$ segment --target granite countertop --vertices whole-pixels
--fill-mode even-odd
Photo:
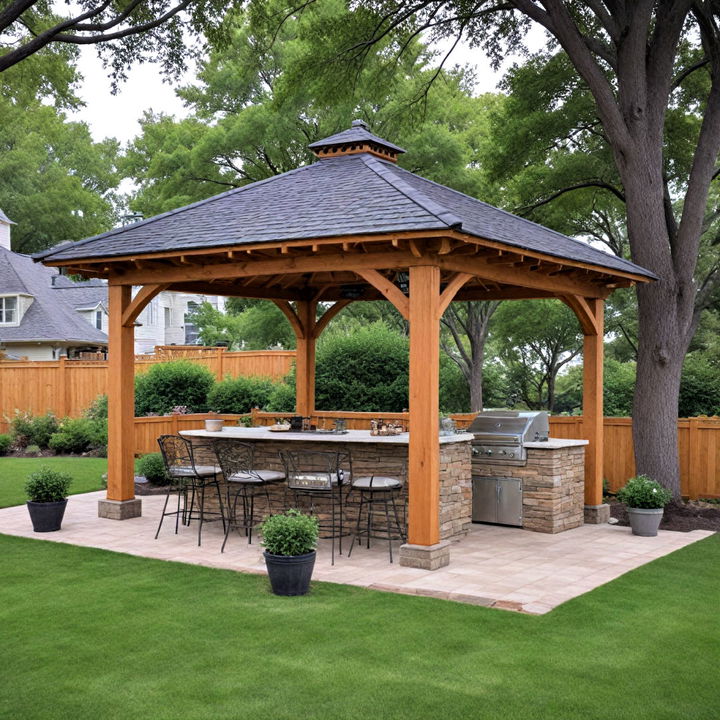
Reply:
[[[188,437],[221,438],[229,438],[241,440],[256,441],[310,442],[353,443],[392,445],[409,445],[409,433],[392,436],[371,436],[368,430],[350,430],[343,434],[336,434],[317,432],[304,433],[300,432],[271,432],[267,427],[251,428],[236,426],[228,426],[217,432],[211,432],[204,430],[188,430],[180,431],[180,435]],[[461,433],[450,436],[438,436],[439,445],[466,442],[472,441],[474,436],[469,433]]]
[[[550,438],[546,441],[542,442],[526,442],[525,447],[529,449],[551,450],[588,445],[590,441],[583,439]]]

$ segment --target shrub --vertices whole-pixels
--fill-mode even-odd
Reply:
[[[107,445],[107,427],[105,422],[85,417],[81,418],[67,418],[63,420],[57,432],[52,435],[49,445],[52,450],[59,454],[82,453],[94,450],[103,450]]]
[[[154,365],[147,372],[136,377],[135,392],[136,415],[144,416],[150,413],[167,414],[176,406],[186,406],[189,412],[206,412],[208,394],[216,380],[208,368],[183,360]]]
[[[42,451],[41,452],[41,448],[37,445],[28,445],[25,449],[26,454],[31,455],[40,455]]]
[[[270,379],[259,377],[241,377],[232,378],[228,377],[214,386],[208,395],[207,402],[210,409],[215,412],[240,414],[249,412],[253,407],[263,408],[267,405],[275,385]]]
[[[12,437],[8,434],[0,434],[0,456],[7,454],[12,444]]]
[[[46,466],[43,466],[29,476],[25,486],[25,490],[29,500],[32,502],[58,502],[64,500],[67,496],[72,479],[70,475],[52,469]]]
[[[163,485],[167,484],[168,478],[162,455],[159,453],[150,453],[142,456],[136,461],[136,473],[146,478],[148,482],[154,485]]]
[[[42,449],[48,449],[50,438],[54,432],[58,430],[58,419],[51,413],[46,413],[45,415],[35,416],[28,412],[16,411],[10,422],[12,435],[15,442],[19,447],[23,448],[31,444],[39,446]]]
[[[275,555],[292,556],[302,555],[313,551],[317,544],[319,529],[317,519],[302,513],[295,509],[291,509],[283,514],[269,516],[262,524],[263,545],[268,553]]]
[[[106,420],[108,416],[108,396],[103,394],[104,395],[98,395],[93,403],[84,413],[85,417],[95,420]]]
[[[690,417],[700,415],[716,415],[720,413],[720,370],[700,355],[691,352],[687,357],[684,363],[681,380],[678,411],[679,417]]]
[[[617,499],[632,508],[656,509],[665,507],[669,503],[672,498],[672,494],[658,483],[645,475],[642,475],[631,478],[626,485],[617,492]]]
[[[271,392],[267,404],[267,411],[286,413],[294,413],[296,404],[295,387],[285,383],[275,383]]]

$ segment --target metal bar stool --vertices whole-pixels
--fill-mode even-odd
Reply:
[[[344,534],[343,509],[343,490],[352,475],[352,459],[349,451],[280,450],[280,455],[284,465],[287,481],[287,489],[294,494],[296,503],[302,498],[309,500],[309,512],[318,517],[321,537],[332,540],[331,551],[331,564],[334,565],[335,551],[335,540],[338,540],[339,552],[342,556],[342,539]],[[325,518],[319,513],[316,501],[320,498],[327,498],[330,503],[329,518]]]
[[[198,535],[198,546],[201,546],[202,527],[208,517],[221,518],[224,530],[226,526],[221,494],[217,475],[221,472],[217,464],[212,448],[209,444],[197,443],[193,444],[187,439],[177,435],[164,435],[159,437],[158,441],[168,475],[173,482],[173,486],[169,489],[155,538],[158,537],[165,517],[174,515],[176,519],[176,535],[181,517],[183,525],[189,525],[193,519],[199,520]],[[219,511],[205,509],[206,488],[215,488],[218,497]],[[174,491],[178,494],[177,510],[168,512],[167,507],[170,496]],[[196,495],[199,506],[196,511]],[[191,496],[188,504],[188,489]]]
[[[231,528],[244,530],[250,545],[252,541],[252,533],[255,526],[255,497],[261,490],[266,498],[268,512],[272,511],[268,485],[284,481],[285,473],[280,471],[254,468],[254,449],[251,444],[235,440],[218,439],[212,443],[227,486],[227,522],[224,539],[221,549],[223,553]],[[242,516],[237,513],[237,504],[242,500]]]
[[[387,476],[375,475],[358,477],[353,479],[349,495],[357,491],[360,496],[357,520],[348,556],[350,558],[356,539],[366,536],[366,546],[369,550],[371,537],[388,540],[390,562],[393,563],[392,544],[393,540],[406,541],[404,502],[403,506],[403,519],[401,523],[396,501],[400,498],[404,486],[406,474],[406,467],[404,464],[397,476]],[[373,524],[373,515],[377,510],[384,511],[384,526],[379,527],[377,522]],[[390,514],[390,506],[392,508],[393,524]],[[363,510],[366,516],[363,524]]]

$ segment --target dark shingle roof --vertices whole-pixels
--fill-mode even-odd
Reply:
[[[17,327],[0,326],[0,342],[15,342],[60,341],[106,345],[108,340],[106,334],[98,330],[77,312],[75,302],[79,297],[74,293],[92,291],[96,297],[102,292],[101,302],[107,295],[106,287],[97,287],[97,281],[92,281],[92,287],[87,287],[85,283],[79,283],[76,289],[70,287],[71,280],[59,277],[56,269],[35,264],[30,257],[0,247],[0,293],[14,293],[31,295],[34,299]],[[53,276],[66,288],[57,290],[52,285]]]
[[[408,231],[456,229],[477,237],[502,243],[513,249],[533,251],[564,259],[653,278],[653,274],[637,265],[413,174],[368,153],[323,158],[314,163],[79,242],[59,245],[34,257],[54,261],[141,254],[145,253],[303,239]]]

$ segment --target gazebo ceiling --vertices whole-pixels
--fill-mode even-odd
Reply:
[[[448,283],[457,272],[474,274],[455,299],[538,297],[567,293],[601,297],[617,287],[655,279],[654,275],[641,267],[397,167],[394,160],[403,149],[374,135],[358,120],[352,128],[310,145],[320,159],[313,164],[78,242],[63,243],[36,255],[35,259],[90,276],[102,276],[137,285],[162,282],[172,289],[279,299],[378,299],[377,282],[368,283],[362,272],[381,270],[388,282],[394,282],[394,272],[430,262],[439,265]]]

